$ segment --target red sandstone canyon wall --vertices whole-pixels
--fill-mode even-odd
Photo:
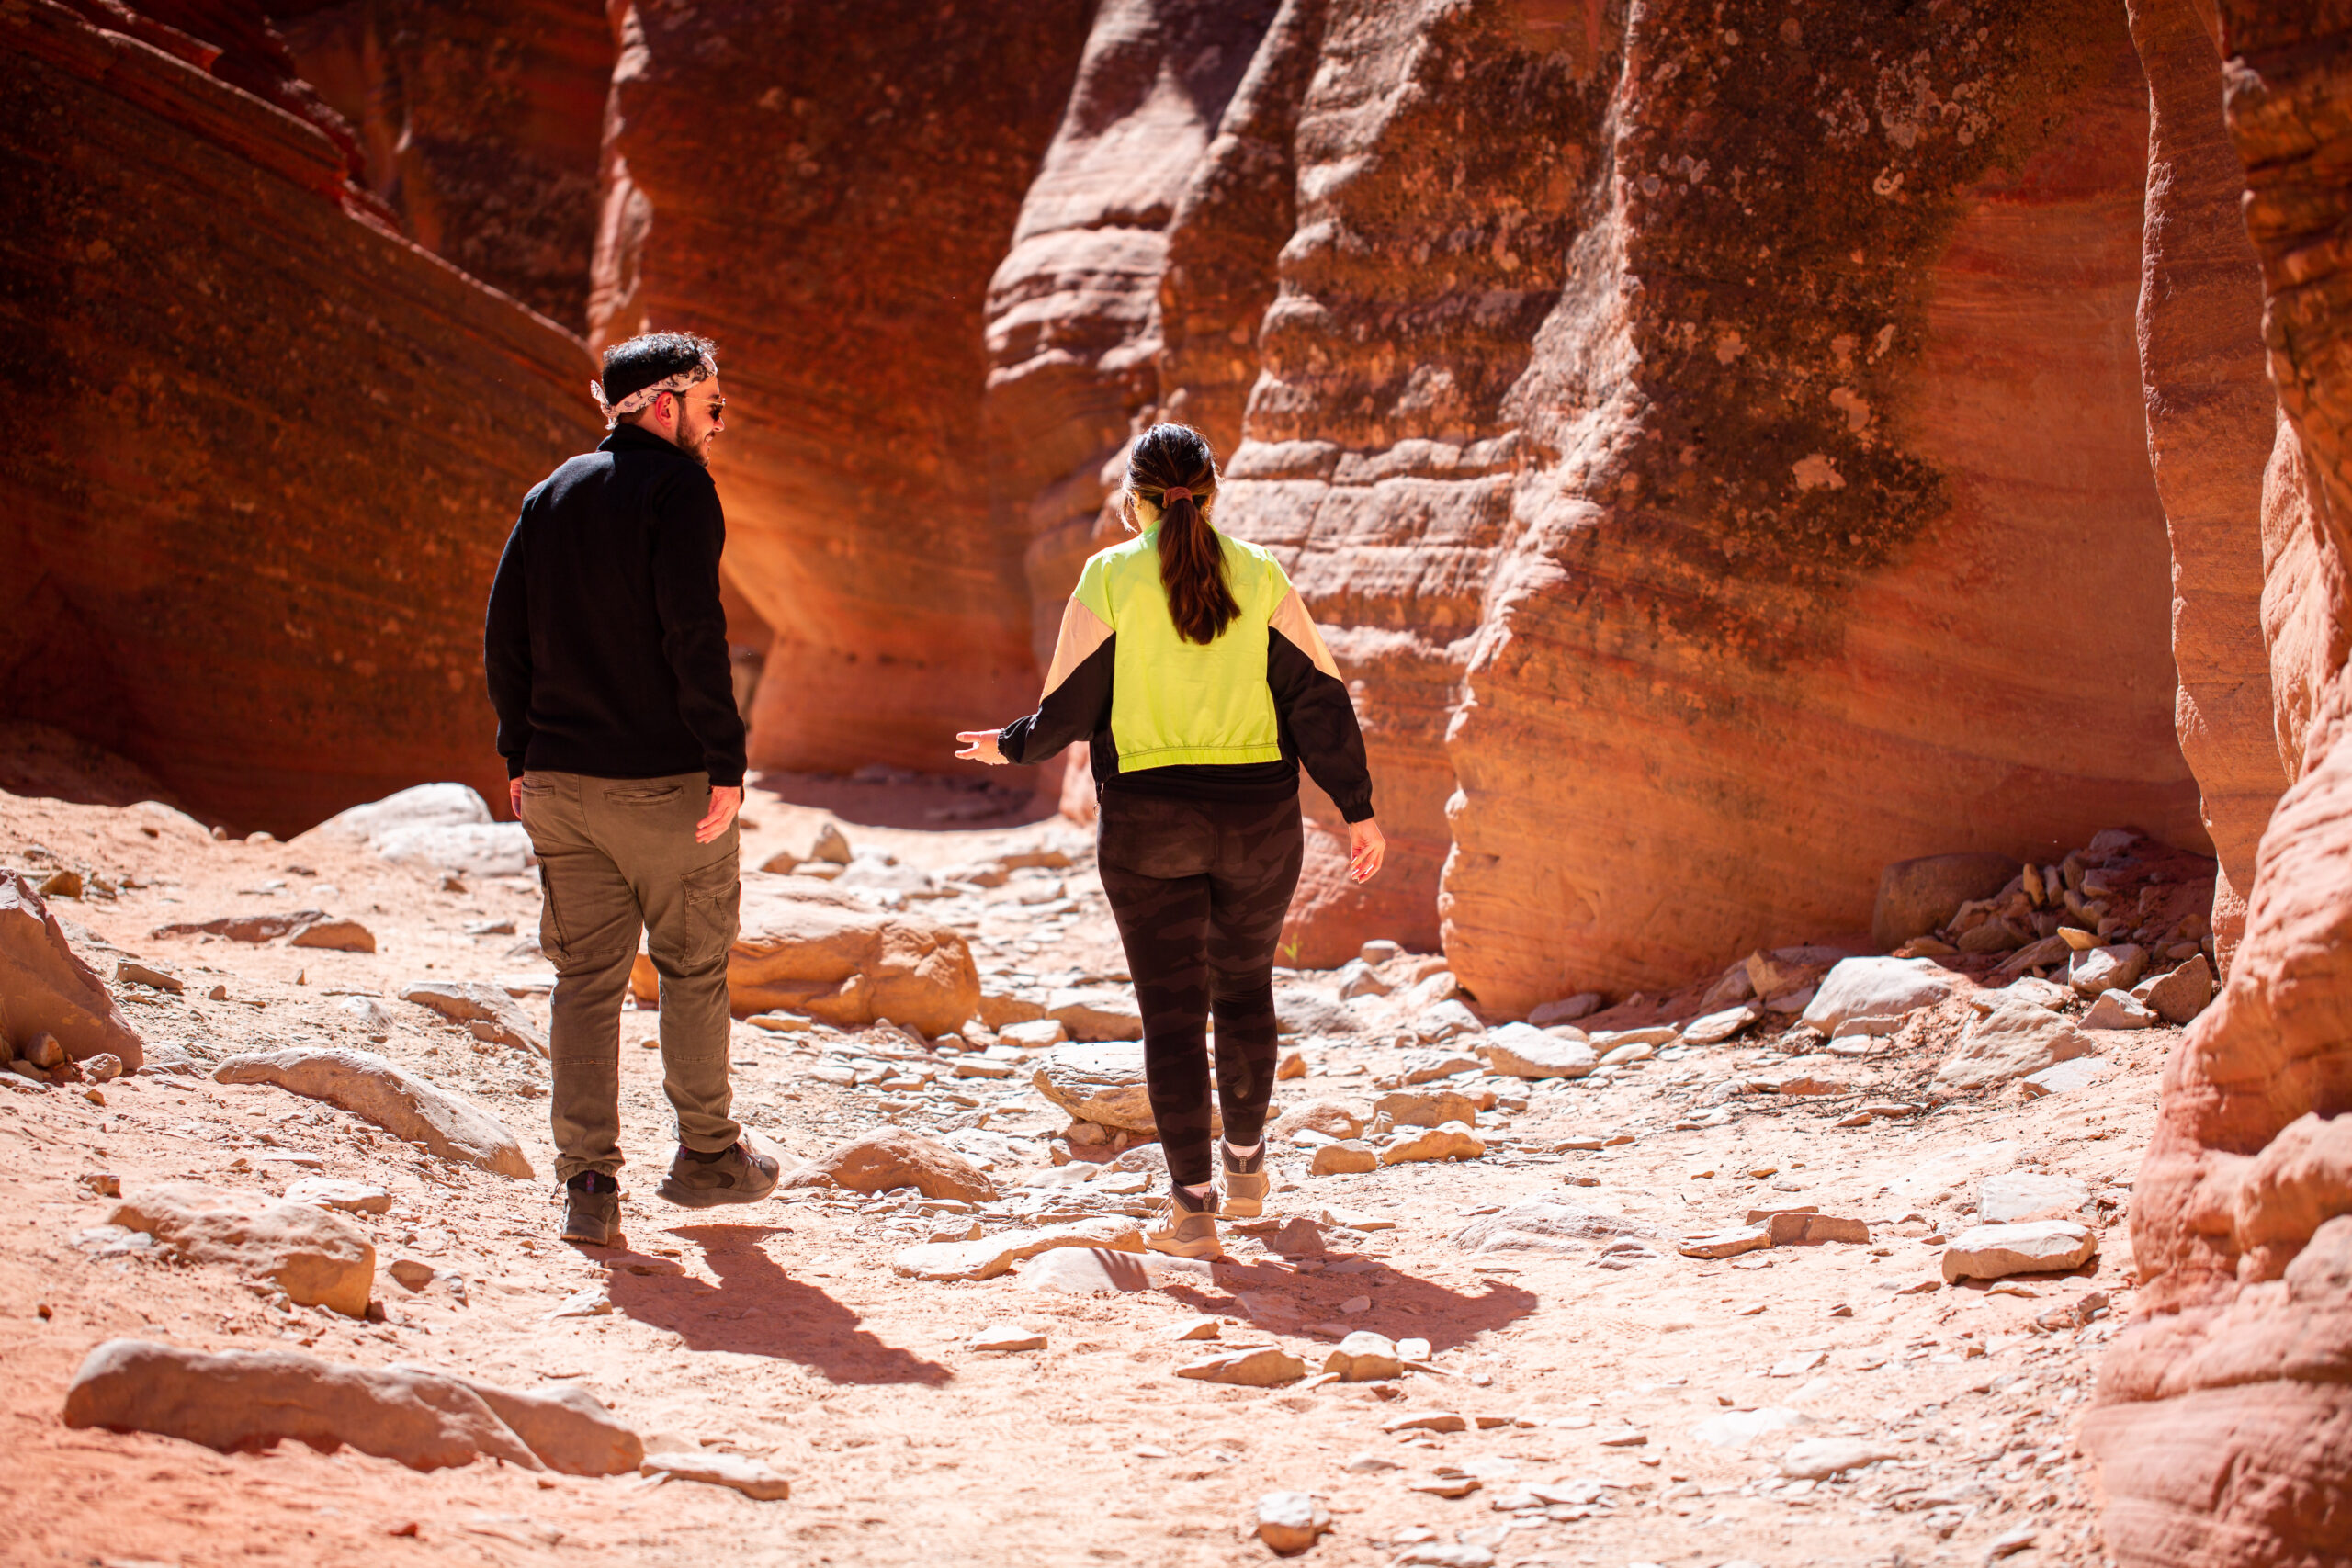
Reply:
[[[612,94],[592,326],[599,344],[652,326],[704,331],[720,341],[731,410],[714,468],[729,509],[730,575],[774,634],[751,725],[754,765],[843,772],[871,762],[941,770],[956,730],[1012,717],[1035,705],[1039,679],[1020,545],[991,525],[992,455],[984,437],[987,294],[1068,101],[1092,8],[1076,0],[951,8],[909,0],[723,0],[696,6],[626,6]]]
[[[2352,37],[2339,10],[2302,4],[2257,6],[2227,0],[2220,7],[2227,122],[2248,196],[2244,215],[2261,272],[2268,370],[2287,421],[2265,506],[2263,618],[2273,643],[2278,727],[2293,779],[2262,835],[2242,942],[2224,992],[2192,1028],[2166,1067],[2158,1128],[2134,1193],[2132,1236],[2143,1284],[2139,1314],[2109,1359],[2087,1434],[2102,1463],[2109,1552],[2130,1568],[2266,1568],[2352,1558],[2352,890],[2343,868],[2352,854],[2352,688],[2344,656],[2352,614],[2352,276],[2340,238],[2352,216],[2351,160]]]
[[[611,29],[601,0],[505,0],[454,6],[425,0],[275,0],[271,7],[295,70],[359,133],[363,183],[398,216],[406,233],[425,248],[575,333],[585,330],[604,118],[615,51]]]
[[[2260,276],[2238,206],[2245,176],[2222,125],[2220,58],[2211,10],[2193,0],[2135,0],[2130,24],[2150,89],[2151,126],[2139,316],[2140,354],[2152,469],[2166,512],[2173,568],[2173,642],[2179,683],[2175,713],[2181,747],[2199,783],[2204,820],[2219,860],[2212,924],[2224,973],[2242,932],[2258,838],[2286,783],[2274,724],[2268,648],[2262,633],[2264,476],[2279,423],[2262,354]]]
[[[9,716],[53,723],[134,760],[198,810],[283,834],[420,779],[462,778],[494,795],[501,775],[481,677],[480,614],[492,570],[523,491],[595,434],[582,344],[401,239],[353,176],[356,161],[329,110],[309,117],[299,82],[260,94],[220,74],[221,46],[148,24],[146,42],[44,0],[0,11],[9,90],[0,97],[0,378],[40,399],[0,465],[0,682]],[[258,9],[213,8],[266,34]]]
[[[2119,820],[2201,848],[2195,785],[2175,743],[2164,512],[2149,474],[2133,331],[2147,132],[2146,91],[2119,9],[2081,5],[1912,11],[1868,31],[1758,9],[1636,8],[1569,278],[1506,406],[1535,458],[1511,483],[1508,525],[1448,749],[1460,780],[1443,900],[1448,956],[1481,1000],[1508,1013],[1579,988],[1622,991],[1668,984],[1777,939],[1862,927],[1884,863],[1947,848],[2045,853]],[[2067,652],[2052,660],[2028,628],[2063,626]]]

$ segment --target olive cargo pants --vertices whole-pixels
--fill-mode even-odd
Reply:
[[[618,1096],[619,1016],[642,931],[661,984],[660,1035],[667,1092],[684,1145],[705,1154],[731,1146],[741,1131],[729,1113],[728,953],[737,931],[740,898],[739,832],[733,824],[712,844],[697,844],[694,828],[708,807],[709,780],[700,773],[628,781],[533,770],[523,776],[521,816],[538,858],[544,897],[540,945],[556,969],[551,1031],[551,1117],[559,1182],[591,1170],[612,1176],[620,1166]]]

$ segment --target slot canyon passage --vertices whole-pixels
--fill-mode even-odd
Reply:
[[[827,1562],[1735,1565],[1981,1563],[2287,1568],[2352,1562],[2352,17],[2310,0],[0,0],[0,361],[18,424],[0,464],[0,1560],[28,1564]],[[728,512],[725,597],[751,750],[741,931],[728,956],[736,1112],[788,1173],[757,1207],[695,1213],[651,1195],[671,1143],[650,964],[622,1018],[623,1246],[559,1242],[539,878],[506,800],[481,660],[483,600],[522,493],[601,434],[585,386],[610,344],[669,328],[716,338],[730,405],[710,468]],[[1389,866],[1355,886],[1338,811],[1306,787],[1307,867],[1282,940],[1272,1201],[1210,1263],[1143,1249],[1166,1169],[1141,1084],[1141,1020],[1099,876],[1083,761],[981,774],[950,737],[1030,708],[1080,564],[1115,541],[1126,448],[1161,420],[1196,425],[1220,454],[1217,526],[1272,551],[1318,621],[1364,726]]]

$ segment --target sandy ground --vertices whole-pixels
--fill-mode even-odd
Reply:
[[[2007,1092],[1851,1129],[1859,1103],[1917,1099],[1959,1006],[1917,1022],[1879,1056],[1833,1064],[1853,1092],[1825,1096],[1738,1093],[1716,1086],[1781,1061],[1768,1047],[1673,1051],[1608,1083],[1539,1087],[1484,1080],[1526,1108],[1481,1116],[1496,1151],[1476,1162],[1314,1179],[1302,1152],[1279,1150],[1273,1213],[1343,1209],[1391,1222],[1357,1250],[1285,1258],[1228,1230],[1231,1262],[1161,1287],[1092,1298],[1032,1288],[1018,1274],[981,1284],[922,1285],[893,1276],[891,1258],[932,1222],[899,1199],[810,1195],[718,1213],[669,1210],[650,1194],[672,1145],[657,1055],[657,1014],[625,1014],[628,1247],[594,1254],[558,1242],[543,1066],[389,998],[402,980],[543,967],[528,950],[538,897],[528,876],[446,888],[359,849],[209,840],[142,831],[137,812],[0,795],[0,865],[44,874],[62,865],[124,886],[54,901],[70,936],[102,972],[119,951],[173,964],[192,982],[185,997],[118,987],[134,1025],[198,1074],[144,1073],[86,1095],[77,1088],[0,1091],[0,1561],[11,1563],[1254,1563],[1271,1557],[1252,1535],[1255,1499],[1277,1490],[1312,1492],[1336,1519],[1308,1560],[1396,1562],[1417,1543],[1469,1544],[1501,1563],[1973,1563],[2097,1561],[2089,1477],[2075,1435],[2114,1317],[2047,1332],[2033,1320],[2103,1291],[2128,1313],[2131,1254],[2123,1223],[2172,1030],[2102,1036],[2121,1072],[2092,1089],[2026,1102]],[[85,1353],[119,1335],[207,1348],[306,1346],[314,1355],[445,1367],[523,1389],[580,1379],[644,1433],[766,1459],[794,1479],[789,1501],[680,1483],[530,1474],[492,1463],[422,1474],[353,1451],[219,1454],[177,1440],[65,1429],[64,1387]],[[172,1177],[281,1192],[313,1173],[375,1182],[401,1201],[364,1220],[379,1247],[382,1325],[279,1306],[221,1269],[107,1255],[84,1237],[108,1212],[82,1179],[104,1170],[132,1190]],[[836,1040],[737,1030],[738,1107],[786,1149],[803,1155],[891,1117],[916,1127],[973,1124],[1035,1152],[994,1172],[1001,1186],[1049,1169],[1062,1122],[1018,1079],[946,1081],[963,1104],[820,1079],[809,1070]],[[217,1086],[209,1061],[277,1043],[339,1043],[379,1050],[503,1116],[543,1178],[535,1183],[446,1166],[335,1110],[267,1086]],[[2035,1169],[2082,1179],[2095,1194],[2103,1250],[2076,1274],[1947,1288],[1935,1238],[1969,1222],[1980,1174]],[[933,904],[974,934],[984,972],[1124,976],[1099,886],[1084,867],[1023,876],[985,897]],[[1205,1313],[1229,1343],[1274,1342],[1317,1365],[1341,1326],[1429,1339],[1437,1370],[1387,1383],[1262,1390],[1180,1380],[1172,1370],[1204,1347],[1170,1341]],[[1604,1258],[1599,1248],[1474,1253],[1452,1241],[1482,1211],[1528,1199],[1565,1201],[1657,1226],[1653,1257]],[[1734,1223],[1750,1205],[1812,1202],[1871,1221],[1871,1245],[1778,1248],[1723,1262],[1677,1256],[1669,1239]],[[156,926],[252,910],[319,906],[365,921],[379,941],[372,956],[151,935]],[[848,826],[859,846],[929,867],[1046,843],[1084,849],[1083,834],[1057,819],[976,830]],[[1280,1086],[1277,1107],[1318,1095],[1366,1100],[1388,1054],[1342,1036],[1305,1043],[1313,1074]],[[1853,1436],[1890,1457],[1857,1477],[1815,1484],[1781,1479],[1790,1443]],[[827,814],[756,791],[745,863],[807,847]],[[1699,1428],[1727,1412],[1781,1408],[1804,1419],[1741,1444],[1716,1446]],[[1588,1481],[1589,1504],[1507,1515],[1491,1505],[1525,1483]],[[1453,1435],[1386,1434],[1384,1424],[1425,1410],[1508,1418]],[[1011,1321],[1044,1330],[1047,1347],[1026,1354],[966,1348],[983,1326]],[[390,1038],[372,1043],[332,992],[387,998]],[[613,1314],[548,1321],[572,1292],[609,1279]],[[409,1292],[391,1280],[391,1260],[413,1256],[461,1280]],[[1453,1500],[1411,1489],[1444,1466],[1482,1488]],[[1023,905],[1040,875],[1065,881],[1064,898]],[[1593,1134],[1626,1140],[1594,1151],[1558,1146]]]

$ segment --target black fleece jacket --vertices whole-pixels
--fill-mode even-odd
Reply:
[[[499,717],[497,744],[512,777],[530,768],[622,779],[705,772],[715,787],[741,786],[745,770],[745,732],[735,701],[718,577],[726,528],[718,496],[707,469],[672,443],[634,426],[622,425],[592,452],[568,460],[526,497],[493,582],[484,629],[489,693]]]

